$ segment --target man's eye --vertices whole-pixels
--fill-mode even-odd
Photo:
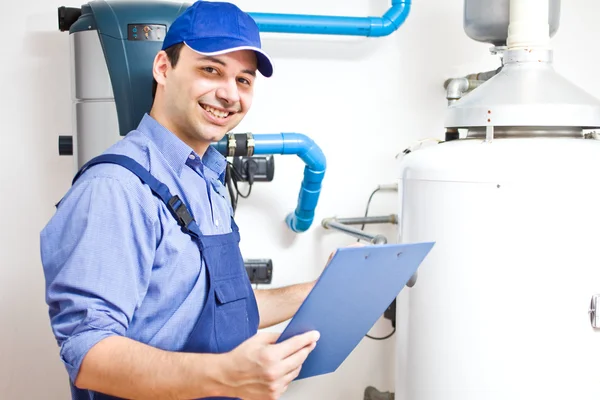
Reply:
[[[207,72],[212,74],[213,73],[217,73],[217,70],[215,68],[211,67],[203,67],[203,70]]]
[[[250,85],[250,81],[244,78],[238,78],[238,82],[246,85]]]

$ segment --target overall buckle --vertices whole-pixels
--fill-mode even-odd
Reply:
[[[185,204],[181,200],[176,194],[169,200],[168,205],[170,210],[175,216],[177,220],[178,224],[187,229],[188,225],[194,220]]]

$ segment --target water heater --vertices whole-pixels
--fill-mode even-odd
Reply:
[[[492,41],[506,44],[499,73],[447,107],[445,127],[463,132],[458,138],[411,152],[400,162],[400,235],[402,242],[436,241],[436,246],[420,268],[418,281],[408,294],[408,330],[399,336],[396,399],[415,400],[600,399],[600,365],[595,358],[600,352],[600,310],[596,310],[600,289],[600,209],[596,204],[600,191],[600,144],[594,131],[600,126],[600,101],[558,74],[552,67],[552,51],[548,45],[552,21],[549,0],[511,0],[502,2],[511,22],[505,35]],[[490,1],[466,0],[465,9],[479,8]]]
[[[59,29],[69,33],[71,64],[71,81],[75,135],[65,136],[59,139],[60,154],[71,154],[75,156],[77,169],[137,127],[144,113],[150,111],[152,100],[152,61],[161,48],[166,31],[174,19],[187,8],[188,4],[157,0],[147,3],[132,1],[113,1],[95,0],[76,8],[59,7]]]

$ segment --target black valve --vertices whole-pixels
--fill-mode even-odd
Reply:
[[[80,17],[82,13],[81,8],[76,8],[62,6],[58,8],[58,26],[60,31],[62,32],[70,30],[71,25]]]
[[[73,154],[73,140],[72,136],[59,136],[58,145],[59,155],[64,156],[72,156]]]

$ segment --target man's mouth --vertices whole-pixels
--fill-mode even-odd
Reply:
[[[223,110],[217,109],[208,105],[203,104],[199,103],[201,107],[212,115],[217,118],[224,119],[233,114],[232,112],[228,112]]]

